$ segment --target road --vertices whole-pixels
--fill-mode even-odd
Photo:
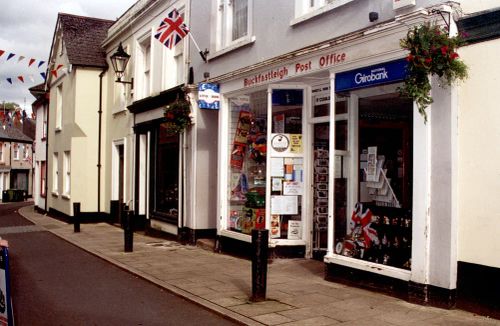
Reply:
[[[157,286],[84,251],[33,224],[18,214],[17,209],[29,203],[0,203],[0,236],[9,241],[10,266],[15,326],[30,325],[142,325],[235,325],[234,323],[170,293]]]

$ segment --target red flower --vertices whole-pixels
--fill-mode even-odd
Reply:
[[[406,58],[407,61],[409,62],[413,60],[413,55],[411,54],[409,54]]]
[[[445,46],[445,45],[441,47],[441,51],[442,55],[446,55],[446,54],[448,50],[448,46]]]
[[[454,52],[450,54],[450,60],[453,60],[459,57],[459,55],[455,52]]]
[[[425,61],[426,64],[430,64],[432,62],[432,58],[428,57],[430,58],[426,58]]]

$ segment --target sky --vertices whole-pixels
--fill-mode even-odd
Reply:
[[[84,16],[115,20],[138,0],[1,0],[0,21],[0,50],[6,51],[0,57],[0,102],[15,102],[28,112],[31,112],[31,105],[35,99],[30,93],[28,89],[43,82],[40,72],[44,72],[47,67],[46,63],[38,68],[40,61],[47,61],[50,51],[58,12]],[[31,58],[37,59],[32,65],[28,66]],[[11,59],[6,61],[10,53],[16,54]],[[19,80],[17,76],[23,76],[24,83]],[[7,78],[12,78],[12,84],[8,83]],[[26,57],[19,61],[21,56]]]

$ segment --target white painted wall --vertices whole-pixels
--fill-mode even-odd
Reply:
[[[460,55],[470,68],[468,80],[460,87],[459,108],[459,200],[459,246],[458,257],[460,261],[500,268],[500,242],[499,231],[500,211],[496,206],[499,200],[500,192],[500,145],[500,113],[497,96],[500,77],[496,72],[500,71],[500,64],[497,57],[500,52],[500,40],[496,39],[460,48]]]

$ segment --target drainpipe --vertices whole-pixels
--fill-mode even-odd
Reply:
[[[47,112],[46,120],[47,118],[47,124],[45,134],[46,149],[45,156],[45,163],[46,161],[45,168],[45,212],[48,212],[48,197],[49,199],[48,190],[48,172],[49,168],[48,159],[49,152],[48,148],[49,142],[49,120],[50,112],[49,108],[50,104],[50,95],[46,103],[47,107],[46,114]],[[48,96],[47,94],[44,96]],[[42,124],[43,126],[43,122],[42,120]],[[42,133],[43,135],[43,130]]]
[[[97,179],[97,212],[99,216],[101,211],[100,207],[101,187],[101,149],[102,127],[102,94],[103,90],[102,89],[103,79],[104,75],[108,68],[106,66],[99,75],[99,103],[98,114],[99,118],[98,129],[98,153],[97,168],[98,172]]]

